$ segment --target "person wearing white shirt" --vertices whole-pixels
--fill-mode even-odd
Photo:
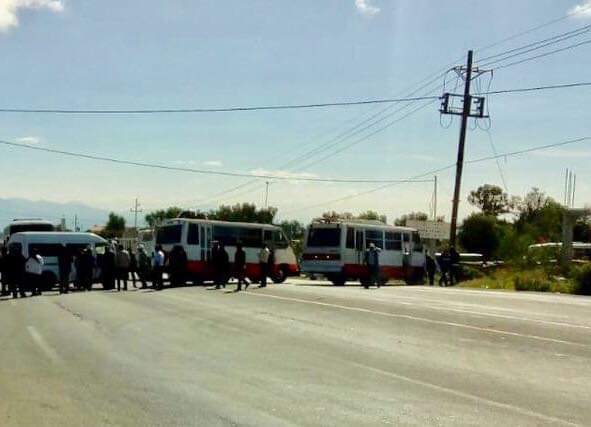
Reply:
[[[159,290],[163,289],[163,276],[165,260],[165,255],[160,244],[155,249],[152,261],[153,267],[153,285],[154,289]]]
[[[39,254],[37,249],[32,249],[31,253],[25,264],[26,281],[31,291],[32,295],[41,295],[41,287],[42,277],[44,262],[43,257]]]
[[[261,278],[259,287],[263,288],[267,286],[267,277],[269,273],[269,263],[268,263],[270,255],[270,251],[267,245],[264,243],[263,247],[259,253],[259,263]]]

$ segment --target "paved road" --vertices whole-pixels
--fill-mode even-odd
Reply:
[[[368,290],[353,286],[339,288],[300,279],[284,284],[237,294],[198,287],[168,289],[161,292],[146,291],[77,293],[64,296],[52,294],[15,301],[0,299],[0,426],[76,426],[87,425],[161,426],[202,425],[212,426],[351,425],[503,425],[591,425],[591,299],[581,297],[419,287],[390,287]]]

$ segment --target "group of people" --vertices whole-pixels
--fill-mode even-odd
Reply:
[[[144,246],[140,244],[135,252],[114,241],[105,248],[104,254],[95,255],[89,246],[73,253],[71,249],[64,246],[57,254],[59,293],[68,293],[72,282],[77,290],[90,291],[95,280],[102,282],[104,289],[128,290],[128,281],[132,282],[133,287],[137,288],[136,281],[145,289],[150,281],[154,290],[163,290],[165,270],[168,274],[171,286],[184,285],[187,281],[188,256],[181,245],[174,246],[167,254],[160,245],[156,246],[152,254],[148,254]],[[4,246],[0,255],[0,277],[3,296],[12,294],[13,298],[28,296],[25,292],[30,292],[32,296],[41,294],[42,290],[53,283],[45,283],[50,279],[43,273],[46,260],[35,248],[31,248],[29,256],[26,260],[18,248],[12,248],[9,252]],[[237,280],[236,292],[248,287],[246,254],[241,243],[237,243],[233,264],[223,244],[219,242],[213,242],[208,264],[216,289],[224,288],[232,276]],[[272,274],[274,262],[274,251],[265,244],[259,252],[258,257],[260,269],[260,287],[266,287],[268,277]],[[99,270],[101,275],[96,277]]]
[[[460,274],[461,270],[460,265],[460,256],[454,246],[444,249],[440,255],[436,256],[430,253],[426,253],[426,264],[425,266],[429,281],[429,285],[433,286],[435,282],[435,275],[438,270],[440,274],[438,285],[441,286],[452,286],[460,281]]]
[[[247,278],[247,272],[246,255],[242,243],[238,242],[236,246],[233,263],[231,265],[229,256],[223,244],[217,241],[212,243],[211,260],[211,265],[213,269],[213,273],[215,289],[225,288],[230,278],[233,277],[237,280],[237,285],[236,292],[241,291],[243,286],[247,289],[250,284]],[[264,244],[258,254],[258,258],[260,271],[260,283],[259,287],[263,288],[267,286],[267,278],[271,275],[273,266],[275,262],[274,257],[274,252],[270,249],[268,245]]]

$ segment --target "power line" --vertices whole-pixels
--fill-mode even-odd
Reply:
[[[587,136],[556,143],[533,147],[526,149],[503,153],[471,160],[465,161],[466,164],[472,164],[486,161],[515,156],[532,152],[544,150],[552,148],[579,143],[591,140],[591,136]],[[360,192],[340,198],[327,201],[320,204],[302,207],[284,212],[284,214],[325,206],[376,192],[391,187],[399,183],[392,184],[386,184],[366,191]],[[409,179],[420,179],[426,177],[424,176],[433,175],[456,167],[456,163],[455,163],[414,176]]]
[[[523,88],[506,89],[502,90],[490,91],[478,93],[474,95],[493,95],[504,94],[519,93],[540,91],[547,90],[559,89],[572,88],[580,87],[591,86],[591,82],[578,82],[574,83],[558,84],[551,85]]]
[[[167,114],[190,113],[212,113],[235,112],[276,110],[308,109],[343,106],[350,106],[376,104],[384,104],[419,101],[427,99],[433,99],[434,97],[412,97],[408,98],[394,98],[363,100],[343,102],[333,102],[310,104],[275,105],[271,106],[245,106],[231,107],[209,108],[177,108],[155,109],[65,109],[13,108],[0,108],[0,113],[23,113],[46,114],[87,114],[91,115],[104,114],[130,114],[134,115],[147,114]]]
[[[39,151],[92,160],[109,162],[119,164],[167,170],[210,175],[236,177],[245,177],[261,179],[272,179],[288,181],[301,181],[320,182],[343,183],[373,183],[398,182],[398,180],[381,179],[381,180],[349,178],[344,179],[334,178],[325,178],[303,177],[304,176],[295,177],[267,174],[254,174],[231,172],[215,171],[187,168],[168,166],[160,164],[134,161],[69,151],[53,149],[42,147],[37,147],[24,144],[0,140],[0,144],[13,147],[23,148],[31,150]]]
[[[500,163],[499,158],[496,158],[496,163],[499,174],[505,190],[507,192],[509,191],[505,177]],[[490,129],[487,129],[486,131],[493,155],[497,156],[498,155]]]
[[[558,53],[564,51],[573,49],[581,46],[586,45],[591,43],[591,39],[589,39],[584,41],[564,47],[540,54],[523,59],[499,66],[494,68],[494,70],[498,70],[518,65],[534,60],[538,59]]]

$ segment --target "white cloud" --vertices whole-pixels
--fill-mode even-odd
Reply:
[[[18,16],[19,9],[47,9],[53,12],[62,12],[64,9],[64,5],[63,0],[0,0],[0,32],[6,32],[13,28],[17,27],[19,23]]]
[[[572,15],[577,18],[587,18],[591,17],[591,0],[586,0],[581,3],[573,7],[569,10],[569,14]]]
[[[30,145],[37,145],[41,143],[42,142],[41,138],[34,136],[24,136],[26,137],[17,138],[16,140],[18,143]]]
[[[206,166],[215,167],[222,167],[223,165],[223,163],[221,161],[217,160],[209,160],[202,163]]]
[[[370,17],[375,15],[379,13],[381,9],[375,6],[374,6],[369,2],[372,0],[355,0],[355,5],[357,9],[362,15]]]

